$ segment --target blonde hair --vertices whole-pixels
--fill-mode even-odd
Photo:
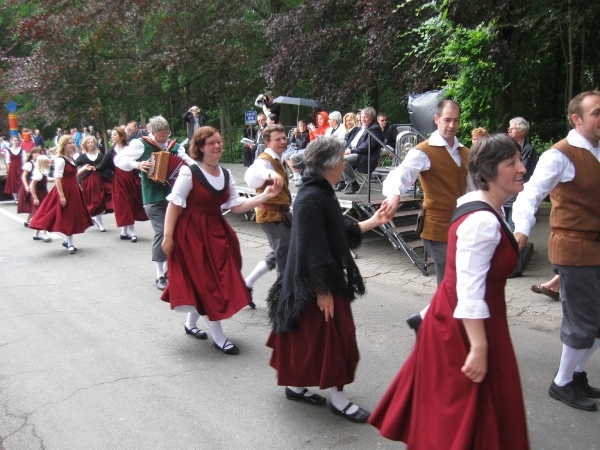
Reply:
[[[483,127],[478,127],[480,128],[475,128],[472,132],[472,137],[478,136],[479,137],[485,136],[485,135],[489,134],[488,130],[487,129]]]
[[[51,164],[51,159],[44,155],[39,155],[36,161],[35,165],[37,170],[41,173],[45,175],[49,172],[49,168]]]
[[[82,140],[80,146],[82,150],[83,153],[87,153],[87,142],[91,140],[94,142],[94,146],[96,149],[97,143],[96,139],[94,136],[88,135]]]
[[[73,140],[72,136],[67,134],[62,136],[61,137],[58,144],[56,148],[58,157],[59,156],[64,156],[64,148],[69,140]]]
[[[352,112],[345,114],[343,118],[343,124],[347,134],[351,129],[348,129],[346,126],[346,120],[349,116],[353,121],[354,125],[354,127],[357,127],[359,123],[358,117]]]

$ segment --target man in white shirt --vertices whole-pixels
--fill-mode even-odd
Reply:
[[[291,231],[290,224],[285,220],[291,205],[291,196],[288,186],[288,177],[283,165],[282,156],[287,147],[287,141],[285,129],[282,125],[269,125],[263,131],[264,142],[267,147],[247,170],[244,178],[247,185],[259,194],[270,184],[281,188],[281,193],[257,207],[256,221],[267,235],[272,251],[264,260],[260,262],[246,279],[246,284],[250,292],[255,282],[266,273],[276,267],[278,274],[282,273],[285,267]]]
[[[576,95],[568,105],[568,120],[574,128],[565,139],[555,144],[541,156],[532,177],[518,196],[513,206],[514,234],[521,250],[525,245],[532,228],[536,222],[534,214],[542,200],[550,193],[552,204],[550,223],[552,229],[548,244],[548,256],[555,273],[560,275],[563,316],[560,335],[563,345],[559,369],[549,388],[549,396],[575,408],[588,411],[597,411],[597,405],[591,398],[600,398],[600,389],[589,386],[585,369],[586,362],[600,346],[600,205],[596,196],[600,189],[600,91],[589,91]]]
[[[403,162],[389,174],[383,184],[382,192],[387,197],[380,207],[387,216],[392,215],[396,212],[401,198],[420,176],[424,194],[424,203],[425,213],[423,230],[421,234],[426,251],[433,257],[438,285],[443,278],[446,260],[447,236],[451,217],[456,205],[457,199],[474,188],[468,181],[467,164],[468,149],[460,143],[456,137],[459,128],[461,111],[459,106],[454,100],[443,100],[438,104],[434,118],[437,129],[428,139],[409,151]],[[407,320],[410,327],[417,330],[428,307],[419,313],[411,315]]]

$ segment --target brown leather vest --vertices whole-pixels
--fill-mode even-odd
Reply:
[[[461,166],[459,167],[447,150],[445,146],[430,146],[428,139],[415,147],[428,155],[431,164],[429,170],[421,172],[419,176],[424,193],[424,206],[426,210],[423,227],[422,238],[434,241],[447,242],[452,212],[456,209],[457,199],[466,193],[467,185],[467,161],[469,149],[463,146],[458,149],[461,159]]]
[[[600,242],[568,235],[568,231],[591,234],[600,233],[600,203],[596,196],[600,191],[600,163],[594,155],[586,149],[571,146],[565,139],[555,144],[552,148],[559,150],[572,162],[575,168],[575,176],[572,181],[558,184],[550,193],[552,208],[550,216],[550,224],[553,229],[560,229],[551,232],[548,244],[548,258],[553,264],[571,266],[585,266],[600,265]]]
[[[291,195],[288,186],[289,182],[287,173],[279,160],[273,158],[265,152],[263,152],[257,157],[271,162],[275,171],[283,178],[283,187],[279,194],[273,198],[265,202],[268,205],[280,206],[284,208],[289,208],[291,204]],[[280,212],[270,211],[262,209],[258,206],[256,216],[256,222],[258,223],[277,222],[282,220]],[[273,184],[272,180],[267,180],[262,187],[255,189],[258,194],[262,193],[266,187]]]

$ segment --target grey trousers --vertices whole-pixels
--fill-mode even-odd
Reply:
[[[284,225],[283,222],[270,222],[259,224],[267,236],[271,247],[275,254],[277,274],[280,275],[285,269],[291,234],[291,228]]]
[[[600,338],[600,266],[562,266],[552,264],[553,272],[560,275],[561,286],[560,290],[563,315],[560,337],[562,342],[570,347],[578,350],[591,348],[596,338]]]
[[[352,183],[356,180],[353,166],[356,166],[358,162],[358,154],[350,154],[344,156],[345,165],[342,179],[347,183]]]
[[[144,205],[144,209],[150,221],[155,233],[152,245],[152,261],[161,262],[167,261],[167,256],[162,249],[161,245],[163,240],[164,227],[166,211],[168,204],[167,199],[156,203],[151,203]]]
[[[436,271],[437,284],[440,284],[444,276],[446,262],[447,246],[447,242],[432,241],[426,239],[422,239],[424,244],[425,249],[429,255],[431,255],[434,261],[434,264]]]

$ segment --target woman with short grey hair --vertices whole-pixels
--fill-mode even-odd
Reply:
[[[370,413],[349,401],[342,388],[353,381],[359,357],[354,324],[350,304],[356,295],[363,295],[365,291],[363,280],[349,249],[359,246],[362,233],[390,220],[377,213],[369,219],[359,223],[343,217],[332,186],[340,181],[344,165],[344,145],[333,137],[319,137],[310,143],[305,152],[305,163],[308,174],[304,179],[294,203],[294,217],[286,268],[270,291],[268,296],[269,316],[273,329],[266,345],[273,349],[270,365],[277,370],[278,385],[285,386],[285,398],[319,406],[326,402],[325,398],[307,389],[308,385],[330,390],[330,404],[332,412],[354,422],[365,422]]]
[[[343,126],[341,113],[338,111],[334,111],[329,114],[329,127],[326,132],[325,136],[330,136],[334,137],[342,142],[345,142],[345,137],[346,131],[344,126]]]

